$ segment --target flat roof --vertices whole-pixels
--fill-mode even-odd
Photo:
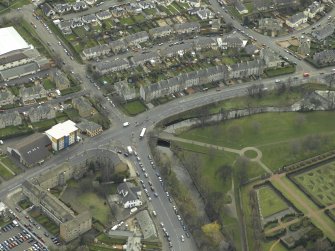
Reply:
[[[59,139],[65,136],[67,136],[71,133],[78,130],[78,128],[74,125],[76,125],[73,121],[69,120],[66,121],[62,123],[59,123],[54,126],[45,132],[48,136],[53,137],[51,138]]]
[[[30,46],[21,36],[15,29],[14,27],[7,27],[5,28],[0,28],[0,56],[12,51],[30,48]]]

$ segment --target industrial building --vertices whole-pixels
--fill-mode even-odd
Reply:
[[[78,138],[77,139],[78,129],[75,125],[76,125],[73,121],[69,120],[66,121],[62,123],[59,123],[51,128],[45,132],[47,136],[48,136],[52,143],[52,148],[54,151],[58,151],[64,149],[77,142]]]

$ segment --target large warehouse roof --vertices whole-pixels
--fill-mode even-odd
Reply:
[[[13,27],[7,27],[5,28],[0,28],[0,56],[12,51],[29,48],[30,47],[29,45],[20,35]]]

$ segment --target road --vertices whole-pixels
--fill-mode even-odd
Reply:
[[[214,90],[203,93],[198,93],[181,98],[176,99],[166,104],[155,107],[146,112],[135,117],[127,118],[106,101],[103,102],[109,113],[109,117],[112,121],[112,127],[101,134],[91,139],[86,139],[84,143],[79,143],[66,150],[60,152],[41,166],[30,169],[8,181],[0,184],[0,197],[5,196],[10,191],[19,186],[23,181],[53,168],[66,160],[73,161],[87,155],[88,151],[91,151],[96,148],[104,148],[112,142],[121,142],[122,146],[132,145],[136,149],[159,196],[158,198],[152,196],[152,203],[153,207],[158,214],[157,219],[162,222],[169,233],[175,250],[197,250],[192,239],[185,238],[185,242],[180,242],[180,237],[184,232],[175,214],[163,188],[157,178],[156,174],[156,170],[152,169],[148,157],[150,150],[147,143],[147,138],[140,140],[138,136],[142,128],[145,127],[150,131],[161,120],[188,110],[208,104],[243,95],[247,93],[246,89],[251,85],[259,82],[260,80],[223,88],[219,93]],[[86,76],[86,67],[72,60],[65,52],[63,47],[58,44],[59,38],[52,33],[47,32],[43,24],[32,16],[34,6],[26,5],[20,13],[26,21],[35,23],[37,34],[42,38],[44,42],[49,42],[50,45],[65,63],[65,68],[71,67],[71,71],[75,72],[81,78],[84,91],[93,93],[103,100],[105,99],[102,95],[90,82]],[[238,28],[255,37],[259,43],[264,43],[282,56],[287,57],[292,61],[297,61],[297,73],[289,75],[278,77],[279,80],[287,81],[288,77],[293,77],[301,78],[303,71],[311,72],[311,75],[318,77],[320,73],[330,69],[317,70],[303,61],[299,61],[294,57],[287,53],[271,39],[246,28],[241,26],[237,20],[234,20],[226,13],[222,9],[215,0],[209,0],[215,9],[217,9],[227,22],[231,22],[235,28]],[[268,88],[272,88],[275,84],[273,79],[265,79],[261,82]],[[123,128],[121,124],[126,120],[130,122],[130,126]],[[141,179],[146,180],[143,175],[140,169]],[[135,121],[138,122],[139,126],[135,126]]]

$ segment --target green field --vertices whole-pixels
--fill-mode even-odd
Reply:
[[[282,211],[288,208],[288,206],[271,187],[263,187],[259,189],[258,190],[259,205],[260,207],[261,215],[265,218]]]
[[[108,216],[110,211],[108,204],[105,204],[105,200],[100,197],[96,194],[92,192],[90,192],[79,195],[77,199],[83,205],[88,208],[92,216],[97,219],[103,224],[106,224],[108,220]]]
[[[45,79],[43,82],[43,85],[46,90],[55,89],[56,87],[55,83],[49,79]]]
[[[133,100],[135,101],[132,101],[122,104],[123,109],[129,114],[129,115],[134,116],[145,111],[146,111],[147,108],[146,107],[142,102],[138,100]]]
[[[331,205],[335,203],[335,162],[334,162],[318,167],[304,173],[298,175],[293,178],[304,187],[312,197],[319,201],[319,202],[325,206]]]
[[[270,169],[275,170],[282,166],[331,150],[335,148],[335,138],[332,136],[335,132],[335,113],[331,112],[317,112],[303,113],[292,112],[288,113],[265,113],[226,121],[217,125],[208,126],[201,128],[191,129],[180,134],[179,137],[202,142],[239,149],[249,146],[254,146],[261,150],[263,154],[262,160]]]

